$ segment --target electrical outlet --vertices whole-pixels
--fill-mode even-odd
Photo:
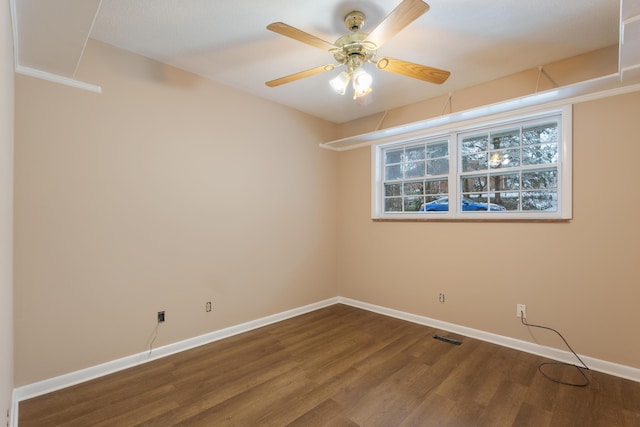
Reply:
[[[205,308],[206,312],[211,312],[212,310],[212,305],[211,301],[207,301],[209,302],[206,302],[206,304]]]
[[[444,303],[445,301],[445,294],[443,293],[439,293],[439,301],[440,303]]]
[[[160,323],[165,322],[165,311],[159,311],[157,314],[157,322]]]
[[[524,304],[517,304],[517,309],[516,316],[526,318],[526,305]]]

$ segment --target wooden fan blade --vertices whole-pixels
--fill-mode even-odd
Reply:
[[[273,80],[266,82],[265,84],[270,87],[274,87],[308,77],[327,71],[333,70],[336,67],[332,64],[328,64],[293,74]]]
[[[366,41],[372,42],[378,47],[402,30],[405,27],[429,10],[430,6],[421,0],[404,0],[367,36]]]
[[[377,61],[376,65],[378,69],[406,76],[437,84],[441,84],[445,82],[450,75],[449,71],[442,70],[388,57],[384,57]]]
[[[281,22],[276,22],[267,26],[267,29],[290,38],[327,51],[337,48],[335,45],[289,25]]]

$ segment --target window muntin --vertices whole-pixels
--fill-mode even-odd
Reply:
[[[433,133],[441,136],[393,142],[373,146],[374,159],[372,214],[373,218],[408,219],[449,218],[540,219],[571,219],[571,105],[553,111],[529,113],[529,117],[504,114],[488,119],[483,124],[478,120],[468,123],[461,122],[432,129]]]

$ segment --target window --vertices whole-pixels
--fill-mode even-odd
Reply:
[[[427,202],[448,194],[449,152],[449,143],[447,139],[431,142],[423,142],[419,144],[412,144],[396,148],[390,148],[384,151],[384,212],[417,212]]]
[[[525,219],[565,219],[571,217],[571,147],[570,128],[571,111],[569,107],[558,110],[513,118],[497,118],[488,123],[457,124],[444,132],[418,136],[412,139],[374,146],[374,218],[407,219],[449,218],[508,219],[520,218]]]

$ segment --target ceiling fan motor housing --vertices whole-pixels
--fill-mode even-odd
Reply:
[[[367,34],[356,32],[340,37],[334,44],[338,47],[332,51],[336,60],[342,64],[349,62],[350,58],[353,61],[358,61],[361,63],[367,62],[372,60],[376,53],[376,49],[375,45],[369,42],[365,41]]]

